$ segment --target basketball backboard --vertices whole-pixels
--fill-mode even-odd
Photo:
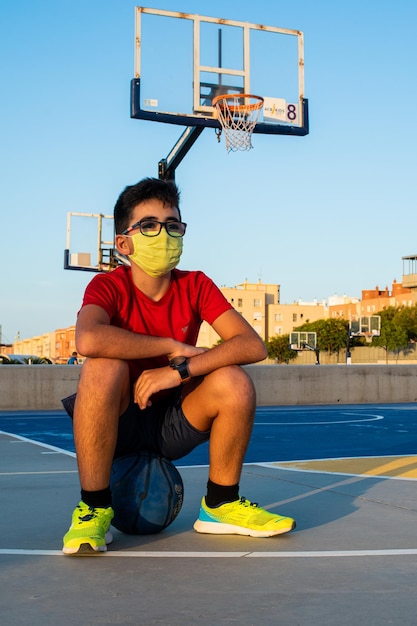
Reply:
[[[349,332],[350,336],[363,336],[372,338],[374,336],[380,336],[381,324],[381,317],[378,315],[371,315],[369,316],[354,316],[350,319],[349,326]]]
[[[94,272],[110,271],[120,264],[129,264],[128,260],[118,253],[114,246],[114,223],[113,216],[101,214],[70,212],[67,217],[66,247],[64,253],[64,269],[78,270]]]
[[[315,350],[317,347],[317,336],[316,332],[294,332],[296,331],[290,333],[290,346],[292,350],[296,350],[300,351],[306,349],[311,350]]]
[[[308,135],[308,114],[307,101],[304,96],[304,39],[301,31],[184,13],[140,7],[135,7],[135,69],[131,87],[131,117],[186,126],[220,127],[212,105],[213,98],[221,94],[238,93],[253,94],[264,98],[264,106],[254,132],[269,134]]]

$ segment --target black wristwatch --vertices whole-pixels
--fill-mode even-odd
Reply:
[[[169,361],[169,365],[171,368],[176,370],[179,374],[182,382],[184,382],[191,378],[189,371],[186,357],[181,356],[177,356]]]

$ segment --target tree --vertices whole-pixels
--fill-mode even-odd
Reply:
[[[409,341],[413,342],[417,341],[417,305],[413,305],[412,307],[402,306],[397,308],[396,312],[395,317],[400,325],[406,330]]]
[[[297,351],[291,349],[289,343],[289,334],[283,335],[277,335],[265,343],[268,351],[268,357],[275,360],[279,364],[285,363],[287,364],[292,360],[296,359],[298,355]]]
[[[409,333],[407,329],[407,322],[410,322],[411,316],[405,311],[405,307],[391,307],[384,308],[379,314],[381,317],[381,332],[379,337],[374,337],[372,343],[373,345],[382,347],[386,352],[386,363],[388,363],[388,356],[389,352],[398,353],[407,349],[409,342]],[[410,334],[412,335],[414,331],[410,325]]]

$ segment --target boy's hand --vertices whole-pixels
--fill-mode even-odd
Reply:
[[[137,380],[134,386],[134,402],[138,404],[139,408],[143,410],[147,407],[152,405],[151,397],[158,392],[179,386],[181,382],[178,372],[168,366],[144,371],[142,373]]]
[[[134,400],[138,405],[141,410],[152,405],[151,398],[153,395],[161,391],[177,387],[181,384],[180,376],[176,370],[168,366],[144,371],[142,373],[137,380],[134,386]],[[199,348],[185,343],[177,342],[177,348],[166,356],[170,360],[179,356],[190,358],[199,354],[206,352],[207,348]]]

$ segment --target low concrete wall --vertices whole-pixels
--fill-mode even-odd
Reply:
[[[248,369],[257,389],[257,402],[258,406],[277,405],[345,404],[355,404],[417,402],[417,365],[308,365],[304,366],[262,365],[252,365]]]
[[[250,365],[245,368],[253,379],[257,392],[257,402],[258,406],[322,404],[356,404],[417,402],[417,365],[307,365],[301,366],[269,365]],[[62,409],[61,399],[75,392],[80,372],[82,366],[62,365],[58,366],[46,365],[0,365],[0,410],[51,410]]]
[[[61,399],[75,392],[77,387],[81,366],[67,365],[0,365],[0,410],[45,410],[62,409]]]

